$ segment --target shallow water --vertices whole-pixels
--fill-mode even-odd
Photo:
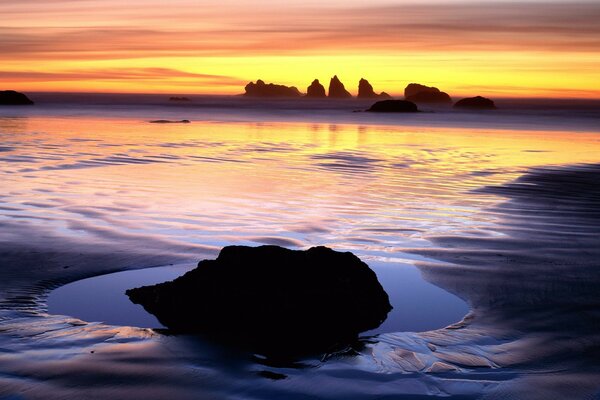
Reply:
[[[49,313],[72,316],[90,322],[101,322],[113,325],[129,326],[145,328],[165,328],[155,317],[144,310],[142,306],[132,303],[124,293],[128,289],[173,280],[193,268],[192,266],[179,265],[175,266],[160,267],[114,273],[77,281],[57,288],[50,293],[47,300]],[[387,293],[394,308],[381,326],[376,329],[363,333],[364,337],[383,333],[408,331],[415,332],[439,329],[460,321],[468,312],[468,306],[464,301],[440,288],[425,281],[415,267],[407,264],[395,264],[391,266],[386,263],[376,263],[369,266],[374,270]]]
[[[590,288],[598,281],[597,262],[597,197],[571,184],[597,175],[595,168],[572,169],[574,176],[529,174],[530,169],[551,165],[562,172],[566,165],[600,162],[600,136],[588,117],[560,119],[536,114],[452,117],[446,122],[444,114],[421,115],[405,124],[399,118],[378,126],[372,116],[339,117],[344,110],[319,109],[317,122],[294,121],[297,111],[283,119],[262,111],[251,118],[226,106],[206,122],[207,111],[138,106],[41,107],[30,109],[0,109],[0,358],[0,396],[18,394],[28,398],[104,398],[108,397],[183,398],[400,398],[420,395],[465,398],[566,398],[594,398],[599,369],[585,357],[594,353],[597,299]],[[375,341],[346,354],[299,361],[297,366],[278,366],[189,338],[158,335],[151,330],[109,325],[46,313],[49,290],[100,274],[179,263],[192,265],[202,258],[212,258],[224,244],[265,244],[304,248],[319,244],[351,251],[376,268],[386,290],[410,311],[413,304],[445,311],[430,303],[435,293],[449,292],[465,300],[473,310],[465,320],[446,329],[423,332],[387,329]],[[146,120],[190,118],[191,125],[149,124]],[[409,290],[434,284],[438,289],[413,295]],[[510,184],[524,174],[524,184]]]

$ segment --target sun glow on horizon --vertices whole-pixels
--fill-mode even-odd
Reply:
[[[365,77],[377,90],[400,96],[407,83],[415,82],[437,86],[454,96],[479,95],[502,97],[547,97],[600,98],[600,27],[596,24],[600,5],[590,2],[540,4],[535,2],[517,4],[509,2],[477,3],[462,1],[396,3],[379,1],[367,7],[358,0],[279,4],[266,0],[256,3],[177,0],[167,9],[161,1],[145,0],[126,5],[114,0],[77,2],[62,0],[47,2],[26,0],[16,4],[0,4],[0,83],[3,88],[27,91],[240,94],[246,82],[258,80],[296,86],[302,91],[317,77],[326,87],[331,76],[338,75],[350,91],[356,95],[358,80]]]

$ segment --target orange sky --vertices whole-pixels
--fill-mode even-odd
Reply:
[[[289,0],[284,2],[272,0],[162,0],[21,0],[17,2],[0,2],[0,89],[8,88],[25,91],[81,91],[239,94],[248,81],[257,79],[298,86],[303,92],[312,79],[318,78],[325,83],[336,73],[354,94],[358,80],[364,76],[378,89],[398,95],[408,83],[415,82],[436,85],[454,95],[482,94],[491,96],[600,97],[600,1],[529,2],[456,0],[344,0]]]

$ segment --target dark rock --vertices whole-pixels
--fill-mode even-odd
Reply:
[[[351,98],[352,96],[345,88],[342,82],[338,78],[336,74],[330,81],[329,92],[328,96],[332,98]]]
[[[167,124],[170,123],[190,123],[190,120],[185,119],[183,120],[156,120],[148,121],[151,123]]]
[[[485,110],[492,110],[497,108],[494,102],[490,99],[479,96],[474,97],[462,99],[458,101],[454,104],[454,108],[466,109]]]
[[[414,83],[410,83],[405,89],[405,99],[417,103],[444,103],[448,104],[452,102],[451,97],[446,93],[441,91],[437,88]]]
[[[140,304],[149,312],[155,315],[162,324],[177,333],[201,333],[237,344],[248,345],[264,354],[281,356],[312,352],[325,351],[336,345],[348,344],[355,340],[360,332],[376,328],[385,320],[391,308],[388,297],[371,269],[351,252],[337,252],[325,247],[314,247],[305,251],[291,250],[276,246],[247,247],[243,246],[229,246],[222,249],[216,260],[202,260],[197,268],[170,282],[128,290],[127,294],[132,302]]]
[[[170,101],[187,102],[192,101],[189,98],[185,97],[170,97],[169,100]]]
[[[446,92],[441,92],[423,91],[411,96],[405,98],[408,100],[417,103],[430,103],[451,104],[452,102],[451,98]]]
[[[439,89],[420,84],[416,83],[411,83],[405,88],[404,93],[404,97],[409,97],[417,94],[423,91],[439,91]]]
[[[375,93],[371,84],[365,79],[361,78],[359,82],[357,98],[391,98],[391,96],[384,92],[380,94]]]
[[[35,103],[29,99],[25,94],[11,90],[4,91],[0,91],[0,105],[32,105]]]
[[[412,102],[404,100],[382,100],[384,101],[379,101],[373,104],[367,111],[372,112],[395,112],[399,113],[414,112],[419,112],[418,108],[416,104]]]
[[[299,90],[295,87],[290,87],[283,85],[279,85],[271,83],[267,84],[261,80],[257,80],[256,83],[250,82],[245,87],[245,96],[254,97],[298,97],[302,96]]]
[[[307,92],[306,97],[317,98],[322,98],[326,97],[326,92],[324,86],[320,83],[318,79],[315,79],[307,89]]]

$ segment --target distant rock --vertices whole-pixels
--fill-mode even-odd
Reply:
[[[451,97],[447,93],[443,92],[423,91],[411,96],[405,98],[408,100],[417,103],[426,103],[451,104],[452,102]]]
[[[454,108],[463,109],[486,110],[492,110],[497,108],[494,102],[490,99],[479,96],[469,98],[465,98],[458,101],[454,104]]]
[[[372,85],[365,79],[361,78],[359,82],[357,98],[391,98],[391,96],[384,92],[379,94],[375,93]]]
[[[35,103],[29,99],[25,94],[11,90],[4,91],[0,91],[0,105],[32,105]]]
[[[382,100],[384,101],[379,101],[373,104],[367,111],[370,112],[400,113],[410,113],[419,112],[418,108],[416,104],[412,102],[404,100]]]
[[[343,84],[336,75],[330,80],[329,91],[328,97],[332,98],[351,98],[352,96],[345,88]]]
[[[410,83],[405,89],[405,99],[417,103],[443,103],[450,104],[452,101],[450,96],[446,93],[441,91],[437,88],[414,83]]]
[[[439,91],[439,89],[416,83],[411,83],[405,88],[404,93],[405,97],[410,97],[424,91]]]
[[[173,123],[190,123],[190,120],[184,119],[182,120],[153,120],[148,122],[153,123],[164,124]]]
[[[284,85],[280,85],[271,83],[267,84],[261,80],[257,80],[256,83],[250,82],[245,87],[245,96],[252,97],[298,97],[302,96],[299,90],[295,87],[289,87]]]
[[[174,333],[200,333],[238,345],[250,346],[254,350],[267,355],[284,357],[310,352],[323,352],[335,346],[348,344],[357,339],[359,333],[376,328],[383,322],[392,308],[387,294],[379,283],[375,274],[367,265],[350,252],[338,252],[325,247],[314,247],[304,251],[287,249],[277,246],[230,246],[223,248],[216,259],[200,261],[197,268],[170,282],[127,290],[127,294],[132,302],[141,305]]]
[[[185,97],[171,97],[170,96],[169,101],[183,102],[187,102],[192,101],[189,98]]]
[[[324,86],[320,83],[318,79],[315,79],[307,89],[307,92],[306,97],[317,98],[322,98],[326,97],[326,92]]]

